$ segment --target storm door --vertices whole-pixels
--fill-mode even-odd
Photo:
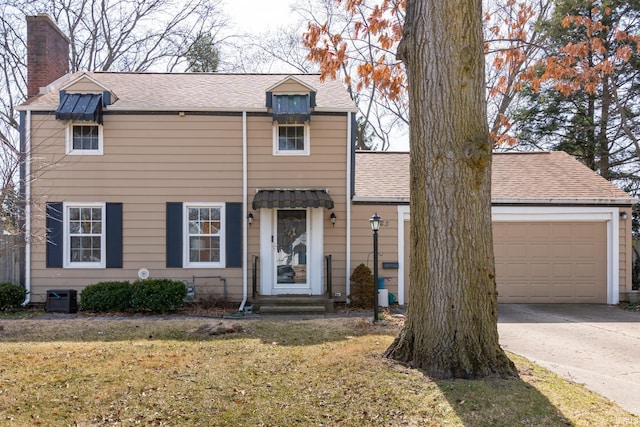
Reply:
[[[277,210],[276,221],[276,229],[274,247],[276,251],[274,258],[276,266],[276,287],[281,288],[309,288],[309,283],[307,273],[309,223],[307,219],[307,210]]]

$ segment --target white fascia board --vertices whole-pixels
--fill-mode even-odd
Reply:
[[[236,107],[222,108],[199,107],[179,106],[149,107],[135,107],[119,106],[113,104],[108,106],[108,111],[113,112],[163,112],[161,113],[173,112],[177,113],[182,112],[235,112],[240,113],[244,112],[251,113],[269,113],[267,109],[263,107],[253,108],[240,108]],[[19,111],[27,111],[54,112],[58,106],[44,105],[21,105],[15,109]],[[357,112],[357,110],[348,108],[315,108],[314,112],[349,113]]]
[[[71,75],[72,77],[73,73],[68,73],[55,80],[46,86],[42,87],[39,88],[39,94],[41,95],[49,93],[54,91],[59,86],[63,83],[65,83],[71,80]],[[65,84],[65,87],[69,85]]]
[[[619,209],[612,207],[586,206],[585,207],[553,206],[492,206],[492,220],[495,221],[606,221],[611,219],[614,214],[617,215]]]
[[[251,113],[256,112],[263,113],[267,113],[266,108],[242,108],[238,107],[220,108],[201,107],[179,106],[149,107],[150,108],[131,107],[110,105],[108,109],[111,112],[159,112],[163,113],[196,112],[234,112],[240,114],[244,112]]]
[[[243,109],[234,107],[226,108],[194,107],[183,106],[151,107],[146,107],[142,108],[138,107],[133,107],[110,105],[109,104],[108,109],[109,112],[154,112],[166,113],[195,112],[234,112],[241,114],[244,112],[252,113],[256,112],[261,113],[266,113],[268,112],[266,108]],[[22,105],[15,108],[20,111],[56,112],[57,106],[45,105],[38,105],[34,106],[30,105]]]
[[[395,197],[391,196],[387,197],[367,196],[355,196],[352,198],[352,202],[357,203],[368,203],[372,204],[379,203],[396,203],[400,204],[409,203],[410,199],[409,197]]]
[[[537,205],[619,205],[628,204],[630,205],[638,203],[638,200],[634,198],[627,198],[623,199],[617,198],[607,199],[603,198],[597,199],[574,199],[576,198],[559,199],[555,198],[551,199],[535,199],[513,198],[492,198],[492,204],[511,204],[516,205],[520,204]]]
[[[313,108],[312,113],[315,112],[346,113],[355,113],[359,112],[357,108],[347,107],[343,108],[327,107],[317,107],[317,106]]]
[[[638,200],[634,198],[626,199],[492,199],[492,204],[497,205],[526,205],[521,207],[526,210],[530,210],[539,207],[544,208],[562,205],[562,210],[565,211],[573,207],[568,205],[581,205],[576,207],[582,210],[587,209],[591,206],[598,207],[616,205],[632,205],[638,203]],[[395,196],[354,196],[352,202],[371,203],[409,203],[410,197]],[[501,206],[493,206],[494,209]],[[585,207],[580,206],[585,205]]]
[[[54,107],[50,106],[40,106],[24,105],[20,105],[16,107],[17,112],[18,111],[23,111],[28,112],[26,111],[35,112],[49,112],[54,113],[57,108],[57,106]]]

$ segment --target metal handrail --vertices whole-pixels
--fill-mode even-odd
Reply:
[[[253,256],[252,257],[252,296],[255,300],[257,294],[258,272],[259,261],[259,257],[255,255]]]
[[[326,291],[329,298],[332,298],[332,255],[327,255],[325,256],[326,274]]]

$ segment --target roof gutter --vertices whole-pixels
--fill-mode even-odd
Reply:
[[[404,204],[409,203],[410,199],[409,197],[393,196],[384,196],[380,197],[376,196],[354,196],[351,201],[355,204],[361,203],[362,204],[372,204],[376,203],[385,204]]]
[[[595,199],[591,198],[579,199],[540,199],[518,198],[492,198],[491,202],[492,206],[508,206],[512,205],[529,206],[591,206],[595,205],[604,206],[629,206],[639,203],[638,199],[632,198],[609,198]],[[354,204],[407,204],[411,201],[409,197],[405,197],[385,196],[381,197],[373,196],[354,196],[352,200]]]
[[[559,198],[547,199],[517,198],[492,198],[491,205],[519,205],[568,206],[590,206],[595,205],[618,206],[627,206],[637,204],[638,200],[634,198],[598,198],[600,199],[588,198],[581,199],[575,198],[569,198],[563,199]]]
[[[112,113],[160,113],[164,114],[184,112],[188,114],[189,112],[194,113],[212,112],[235,113],[258,113],[269,114],[268,109],[263,107],[250,108],[230,107],[215,108],[205,107],[181,106],[145,107],[140,106],[126,107],[121,107],[111,104],[108,110]],[[16,110],[21,111],[46,112],[55,112],[57,106],[43,105],[38,105],[34,106],[27,104],[16,107]],[[349,108],[345,108],[315,107],[314,112],[322,113],[326,112],[337,113],[353,113],[353,109]]]

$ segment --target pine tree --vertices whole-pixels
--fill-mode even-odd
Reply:
[[[620,186],[633,191],[640,181],[638,177],[640,150],[638,139],[640,106],[637,101],[640,95],[640,57],[638,47],[640,40],[640,2],[632,0],[562,0],[557,3],[553,17],[542,26],[547,37],[548,49],[546,57],[529,71],[523,93],[527,106],[516,111],[512,117],[518,137],[522,143],[538,148],[567,151],[607,179],[617,181]]]

